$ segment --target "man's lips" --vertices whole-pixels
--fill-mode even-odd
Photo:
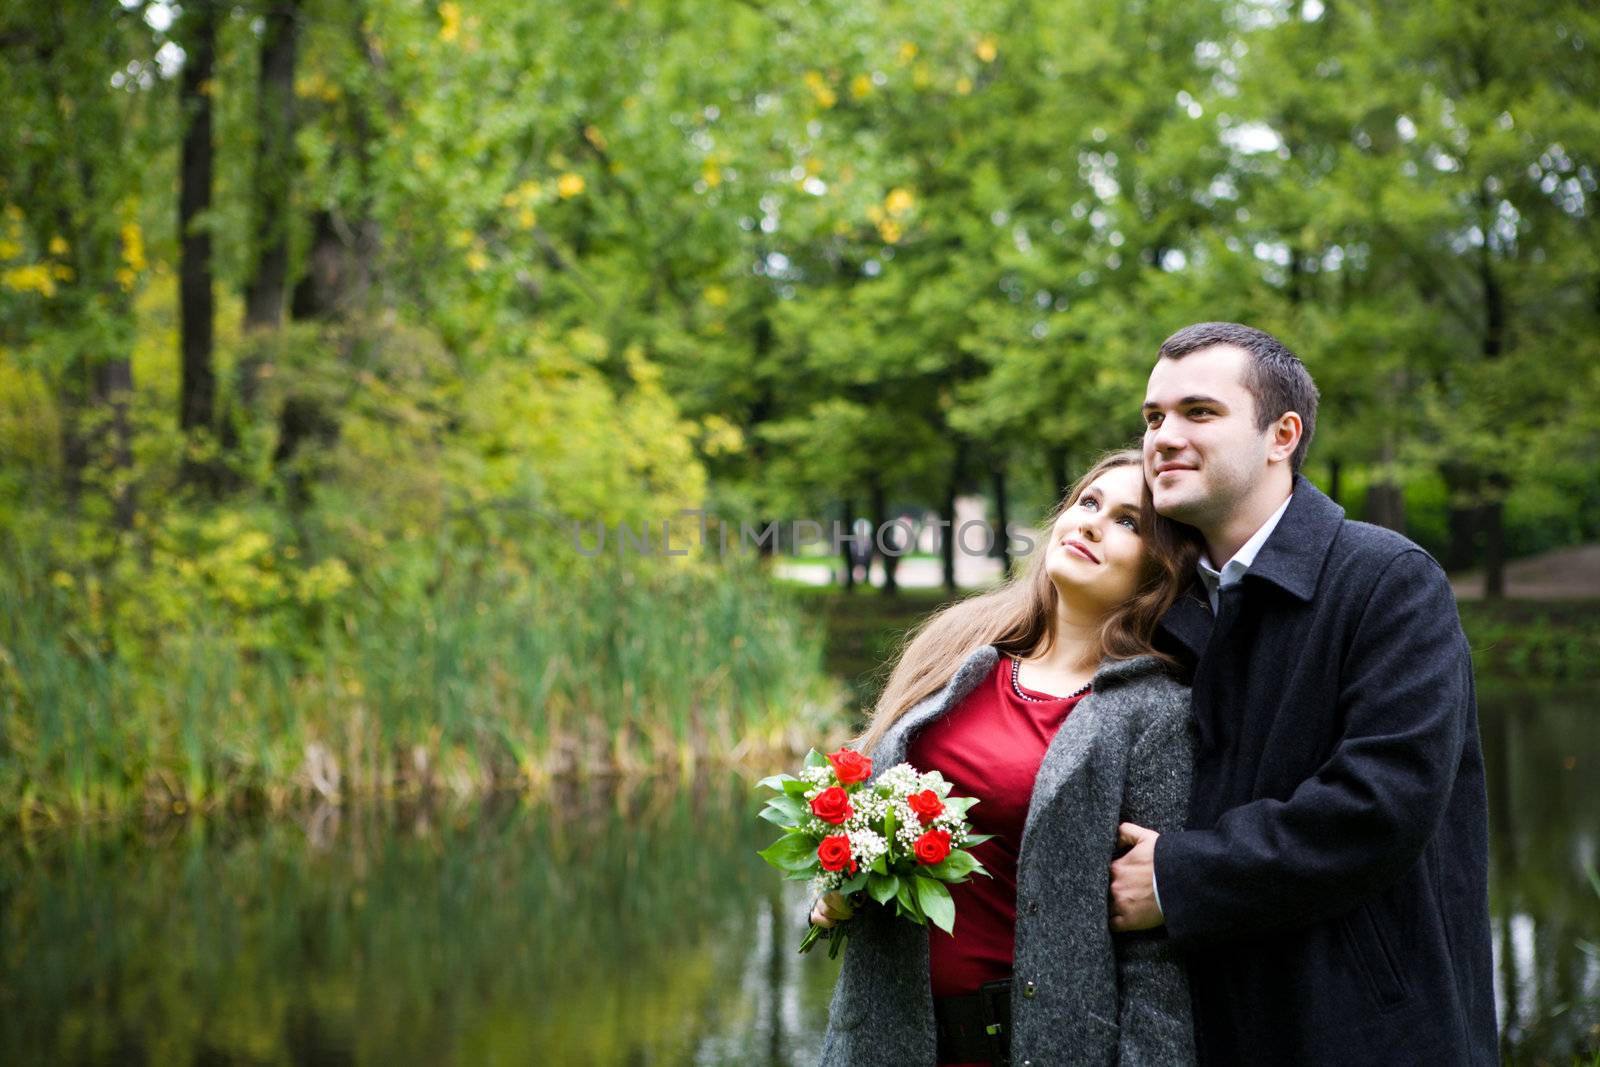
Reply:
[[[1185,464],[1168,462],[1157,465],[1154,469],[1154,473],[1158,477],[1163,474],[1184,471],[1191,471],[1195,469],[1193,466]]]
[[[1070,551],[1074,551],[1091,562],[1098,564],[1100,561],[1083,543],[1074,539],[1069,539],[1063,542],[1064,547]]]

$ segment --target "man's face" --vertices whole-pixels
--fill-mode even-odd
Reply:
[[[1251,493],[1267,472],[1271,432],[1256,429],[1254,402],[1243,383],[1249,356],[1243,349],[1221,344],[1174,359],[1160,358],[1152,371],[1143,408],[1146,428],[1143,440],[1144,473],[1152,491],[1154,506],[1160,514],[1195,526],[1204,533],[1218,528]]]

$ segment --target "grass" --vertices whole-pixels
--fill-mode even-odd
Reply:
[[[0,583],[0,819],[28,822],[90,818],[138,808],[174,810],[286,806],[310,799],[541,789],[557,779],[595,775],[688,774],[701,764],[771,763],[778,753],[804,752],[836,712],[840,692],[823,670],[821,634],[804,626],[791,596],[752,572],[632,574],[616,567],[577,577],[496,574],[452,580],[426,599],[398,606],[358,600],[353,610],[324,619],[310,655],[245,650],[222,620],[199,615],[184,629],[164,633],[157,648],[110,649],[90,634],[71,603],[40,574],[11,572]]]

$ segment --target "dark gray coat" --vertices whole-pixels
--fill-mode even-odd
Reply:
[[[1013,995],[1012,1064],[1179,1067],[1195,1062],[1189,998],[1184,972],[1161,931],[1112,937],[1108,925],[1109,868],[1121,820],[1165,831],[1183,826],[1189,794],[1193,745],[1188,690],[1169,676],[1155,656],[1104,664],[1093,678],[1093,692],[1074,709],[1049,746],[1037,777],[1020,845]],[[821,1061],[827,1067],[933,1065],[936,1052],[927,930],[871,904],[858,910],[833,1001]],[[904,761],[910,737],[954,707],[987,677],[999,659],[996,649],[986,645],[971,654],[943,689],[909,711],[870,752],[878,772]]]

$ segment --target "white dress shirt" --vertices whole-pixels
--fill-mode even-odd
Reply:
[[[1289,503],[1292,493],[1223,566],[1220,570],[1214,567],[1203,548],[1198,559],[1198,573],[1207,591],[1214,615],[1219,609],[1219,592],[1222,587],[1231,587],[1240,581],[1280,521]]]
[[[1198,573],[1206,589],[1214,615],[1219,611],[1220,588],[1236,585],[1242,578],[1280,521],[1288,506],[1292,493],[1223,566],[1220,570],[1214,567],[1203,548],[1197,562]],[[1162,911],[1158,885],[1152,868],[1152,888],[1158,911]]]

